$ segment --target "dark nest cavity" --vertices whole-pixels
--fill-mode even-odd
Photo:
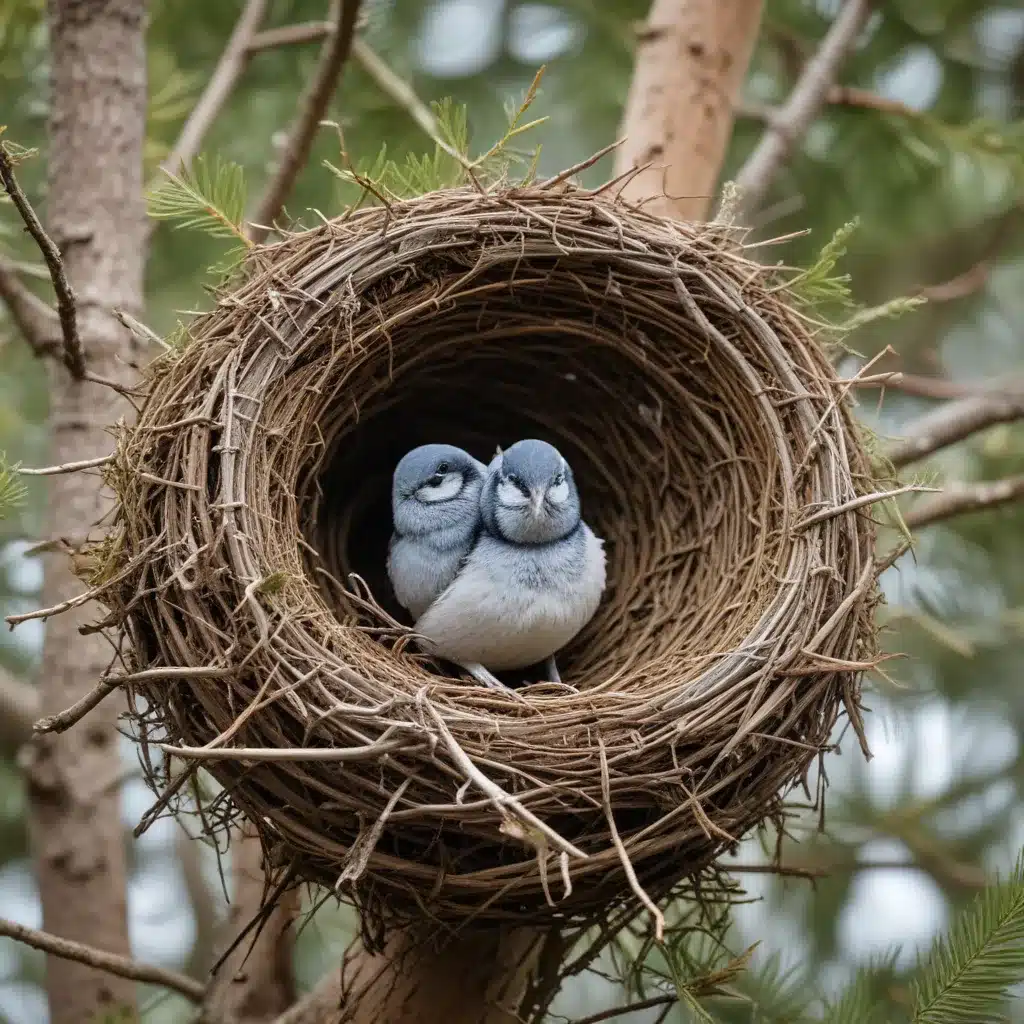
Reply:
[[[380,919],[578,920],[630,901],[650,907],[682,878],[693,877],[759,822],[779,816],[782,798],[825,749],[843,707],[859,730],[859,677],[876,655],[871,471],[840,382],[777,272],[752,263],[727,229],[665,222],[604,194],[558,184],[490,192],[462,188],[356,213],[251,252],[241,276],[150,371],[138,424],[120,428],[116,458],[106,471],[120,503],[95,576],[123,657],[144,760],[165,807],[197,768],[207,769],[260,832],[266,852],[290,880],[321,883]],[[607,544],[610,583],[598,614],[559,660],[566,686],[534,685],[507,696],[451,676],[418,653],[393,603],[384,573],[391,469],[409,447],[437,439],[465,446],[483,459],[524,435],[551,439],[574,465],[586,519]],[[171,775],[150,747],[170,743],[188,770]],[[204,818],[213,830],[222,795]]]

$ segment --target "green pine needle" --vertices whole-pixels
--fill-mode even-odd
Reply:
[[[27,490],[18,473],[18,466],[9,464],[4,453],[0,452],[0,519],[6,518],[9,512],[20,505],[25,499],[27,495]]]
[[[1008,989],[1024,980],[1024,858],[1022,854],[1008,880],[997,882],[987,887],[958,919],[946,937],[936,940],[927,961],[919,965],[912,983],[914,998],[913,1024],[994,1024],[1005,1019],[1002,1004]]]
[[[192,170],[182,170],[181,177],[165,170],[168,180],[149,192],[147,198],[149,215],[157,219],[178,221],[177,228],[197,228],[214,237],[238,239],[248,248],[252,244],[241,227],[246,203],[246,187],[242,168],[237,164],[216,158],[210,163],[201,155],[195,160]]]
[[[887,1002],[885,988],[892,980],[897,954],[892,952],[879,961],[868,964],[859,969],[836,1002],[826,1005],[821,1024],[888,1024],[888,1015],[885,1010]]]

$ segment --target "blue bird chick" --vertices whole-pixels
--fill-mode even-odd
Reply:
[[[480,527],[479,500],[487,468],[461,448],[444,444],[427,444],[411,450],[400,460],[393,474],[392,491],[393,534],[389,546],[387,569],[396,599],[417,620],[454,579],[461,563],[476,541]]]
[[[481,534],[450,585],[416,622],[415,631],[428,639],[433,652],[461,666],[486,685],[505,688],[492,672],[523,668],[543,662],[553,681],[560,681],[553,656],[577,635],[597,610],[606,582],[606,559],[602,542],[582,520],[579,495],[570,467],[555,447],[540,440],[526,439],[497,454],[487,470],[480,498]]]

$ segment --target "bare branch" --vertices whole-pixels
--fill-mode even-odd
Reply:
[[[248,47],[248,52],[252,54],[267,49],[290,45],[320,41],[332,34],[334,26],[328,21],[300,23],[262,31],[253,36]]]
[[[114,975],[167,988],[177,992],[196,1003],[202,1000],[205,988],[202,984],[182,974],[153,965],[146,964],[42,931],[26,927],[9,920],[0,918],[0,934],[9,937],[54,956],[79,962]]]
[[[629,1004],[596,1013],[583,1018],[576,1019],[572,1024],[597,1024],[641,1010],[673,1005],[678,1002],[678,996],[674,994],[664,994],[658,996],[654,996]]]
[[[903,514],[904,521],[909,528],[921,528],[932,523],[966,513],[992,508],[1024,498],[1024,474],[990,482],[951,484],[940,493],[917,504]]]
[[[33,722],[38,714],[39,706],[39,697],[34,687],[18,678],[7,669],[0,667],[0,751],[7,755],[14,753],[31,735]]]
[[[52,355],[60,347],[60,333],[59,320],[54,310],[22,283],[13,264],[0,258],[0,298],[4,301],[17,328],[36,355],[41,356]]]
[[[968,397],[950,402],[926,414],[910,424],[899,441],[892,445],[887,454],[894,466],[898,468],[912,463],[988,427],[1024,418],[1024,391],[1015,395],[1003,394]]]
[[[163,170],[177,173],[182,165],[188,166],[197,154],[206,134],[230,95],[247,64],[253,39],[264,19],[268,0],[248,0],[234,28],[209,82],[185,123],[176,142],[161,165]]]
[[[81,380],[86,376],[85,356],[78,330],[75,295],[65,272],[61,254],[56,245],[48,235],[25,194],[16,180],[9,154],[4,145],[0,143],[0,178],[6,191],[40,250],[46,263],[56,295],[57,308],[64,344],[64,361],[73,378]]]
[[[256,211],[248,234],[253,241],[260,242],[265,239],[275,218],[279,215],[309,154],[315,134],[323,117],[349,55],[354,39],[360,0],[332,0],[332,11],[336,16],[331,19],[338,27],[338,31],[330,34],[324,44],[316,73],[300,103],[299,115],[292,127],[278,167]]]
[[[846,0],[815,55],[807,64],[788,99],[766,130],[762,138],[734,180],[740,191],[740,207],[747,211],[759,205],[794,146],[803,138],[824,103],[839,69],[864,25],[871,10],[870,0]]]
[[[1002,381],[960,382],[943,378],[892,371],[854,379],[853,386],[858,389],[875,388],[893,389],[909,395],[939,400],[958,399],[972,397],[999,396],[1013,397],[1024,390],[1024,381],[1009,385]]]

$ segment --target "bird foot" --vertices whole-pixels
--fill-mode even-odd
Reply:
[[[470,674],[476,680],[489,688],[511,693],[516,693],[513,689],[509,687],[500,680],[481,664],[475,663],[460,664],[460,667]]]
[[[557,667],[555,656],[551,655],[544,661],[544,672],[547,673],[547,681],[554,683],[562,683],[559,671]]]

